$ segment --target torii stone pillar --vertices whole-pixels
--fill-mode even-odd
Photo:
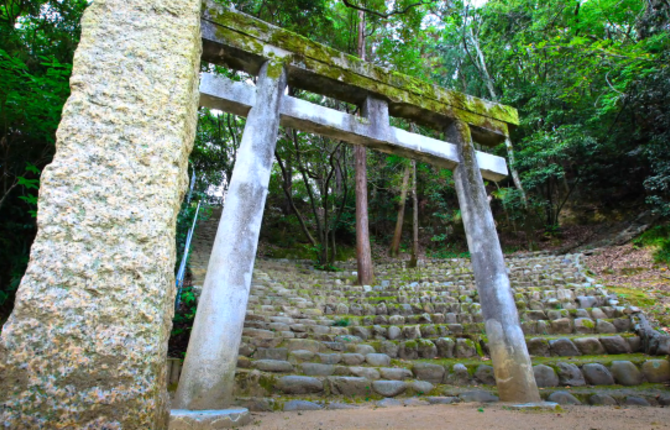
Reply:
[[[284,66],[278,62],[265,62],[259,74],[256,92],[257,103],[249,112],[226,200],[211,255],[201,297],[199,303],[174,404],[173,421],[186,419],[190,416],[182,411],[223,410],[232,404],[239,347],[241,340],[256,253],[278,132],[281,102],[287,82]]]
[[[540,398],[525,340],[521,327],[506,268],[503,255],[471,137],[469,125],[455,120],[447,129],[446,137],[448,141],[457,144],[461,161],[454,170],[454,180],[471,257],[474,275],[480,299],[496,381],[500,399],[506,402],[532,403],[539,402]]]
[[[0,350],[0,422],[10,429],[164,429],[167,425],[166,355],[174,304],[175,229],[178,212],[188,182],[187,161],[195,135],[199,94],[198,77],[201,52],[200,23],[201,0],[94,0],[83,15],[81,41],[75,54],[70,96],[64,108],[53,161],[44,171],[39,195],[38,232],[31,250],[29,266],[18,290],[14,310],[1,333]]]

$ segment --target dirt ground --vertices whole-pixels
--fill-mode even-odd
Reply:
[[[630,243],[622,246],[612,246],[597,249],[588,253],[585,263],[599,281],[605,285],[609,291],[615,293],[621,298],[644,309],[645,313],[654,325],[669,333],[670,333],[670,271],[667,264],[655,263],[652,255],[654,250],[648,248],[639,248]]]
[[[250,430],[410,430],[454,429],[549,430],[593,430],[670,429],[670,408],[648,407],[615,407],[565,406],[561,412],[539,412],[506,410],[504,405],[493,405],[462,404],[458,405],[441,405],[383,408],[363,408],[359,409],[263,413],[253,413],[253,422],[243,428]]]

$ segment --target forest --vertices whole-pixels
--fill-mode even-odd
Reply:
[[[477,2],[454,0],[240,0],[222,2],[246,13],[372,63],[440,86],[516,107],[522,122],[507,142],[486,150],[506,158],[511,175],[503,181],[485,183],[505,252],[545,249],[563,250],[595,240],[600,232],[644,218],[645,231],[638,243],[654,243],[657,262],[670,261],[670,91],[670,2],[664,0],[493,0]],[[367,207],[373,260],[398,256],[410,260],[468,255],[451,171],[368,150],[357,156],[356,149],[341,142],[284,128],[280,130],[259,252],[266,257],[312,259],[318,269],[337,270],[338,261],[356,256],[356,163],[367,173]],[[36,233],[40,174],[56,152],[56,133],[63,105],[69,94],[69,78],[81,28],[80,19],[89,2],[82,0],[3,0],[0,4],[0,322],[11,312],[15,293],[28,262],[30,247]],[[189,173],[196,180],[189,200],[185,202],[177,224],[180,253],[198,201],[220,206],[230,180],[245,118],[202,108]],[[292,88],[291,95],[353,114],[357,107]],[[441,133],[393,118],[396,127],[439,138]],[[203,64],[202,71],[215,71],[240,80],[252,79],[244,74]]]

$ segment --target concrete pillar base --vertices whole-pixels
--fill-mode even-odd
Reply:
[[[231,408],[230,409],[212,410],[203,410],[197,411],[178,409],[174,409],[170,411],[170,420],[168,430],[217,430],[243,426],[247,424],[251,421],[251,416],[247,408]]]

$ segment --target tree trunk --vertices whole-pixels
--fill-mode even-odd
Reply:
[[[369,235],[367,192],[366,148],[361,146],[356,146],[354,150],[355,156],[356,198],[356,225],[358,280],[359,285],[371,285],[374,278],[372,263]],[[359,11],[358,40],[358,56],[365,61],[365,16],[363,11]]]
[[[416,167],[416,161],[412,159],[412,186],[413,208],[413,237],[411,258],[408,267],[413,268],[417,267],[418,263],[419,245],[418,229],[419,231],[418,211],[417,180]]]
[[[401,190],[400,203],[398,212],[396,225],[392,242],[390,249],[390,257],[397,257],[399,252],[399,247],[401,240],[404,218],[405,206],[408,189],[408,185],[410,173],[410,166],[406,166],[405,168]]]

